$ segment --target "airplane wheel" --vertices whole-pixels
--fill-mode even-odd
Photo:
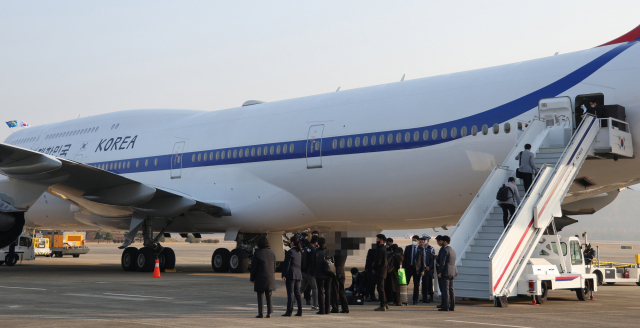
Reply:
[[[5,258],[5,264],[8,266],[13,266],[18,262],[19,258],[20,257],[16,254],[12,254],[14,255],[12,257],[11,254],[7,254]]]
[[[229,261],[230,271],[234,273],[244,273],[248,270],[250,262],[249,256],[248,252],[242,249],[235,249],[231,251]]]
[[[548,285],[546,281],[544,281],[541,283],[542,293],[540,296],[535,296],[536,302],[539,304],[543,304],[547,301],[548,291]]]
[[[221,273],[225,273],[229,271],[229,267],[230,251],[225,248],[219,248],[215,250],[212,256],[212,267],[215,272]]]
[[[174,269],[175,267],[175,260],[176,260],[174,251],[170,248],[165,247],[159,255],[158,257],[161,271],[163,271],[167,269]]]
[[[121,264],[124,271],[136,271],[137,267],[136,263],[138,255],[139,252],[137,248],[133,247],[128,247],[123,251],[121,259]]]
[[[144,247],[139,250],[136,263],[138,273],[139,272],[153,272],[154,270],[156,257],[155,253],[153,249],[148,247]]]

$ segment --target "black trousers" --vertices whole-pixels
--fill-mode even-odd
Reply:
[[[511,217],[513,217],[514,214],[516,209],[515,205],[507,204],[500,204],[498,205],[502,208],[503,214],[503,221],[505,229],[509,222]]]
[[[527,193],[530,188],[532,184],[533,178],[533,174],[531,173],[521,173],[525,191],[525,195]]]
[[[380,301],[380,306],[382,307],[387,306],[387,302],[385,294],[384,284],[385,280],[381,275],[375,275],[376,288],[378,293],[378,297]]]
[[[292,313],[293,309],[293,302],[295,297],[298,307],[298,313],[302,313],[302,309],[301,294],[300,290],[301,282],[300,280],[290,280],[288,279],[285,281],[287,293],[287,313]]]
[[[263,315],[263,296],[266,296],[267,310],[267,314],[269,314],[273,313],[272,302],[272,291],[266,291],[268,292],[261,291],[263,292],[257,292],[258,305],[259,315]]]
[[[445,309],[454,310],[455,306],[454,277],[443,277],[442,280],[443,291],[442,292],[442,308]]]
[[[309,285],[307,285],[303,293],[304,293],[304,298],[308,303],[311,299],[311,286]]]
[[[420,294],[421,273],[416,271],[414,267],[410,267],[406,269],[407,284],[409,285],[412,278],[413,278],[414,283],[413,290],[413,302],[417,302]]]
[[[429,297],[433,297],[433,282],[434,284],[433,277],[433,270],[430,269],[429,271],[425,271],[425,273],[423,277],[422,278],[422,289],[423,301],[426,301]]]
[[[385,294],[388,303],[400,303],[400,298],[399,285],[395,292],[393,289],[394,285],[393,279],[398,279],[397,276],[397,272],[395,271],[390,272],[392,273],[388,273],[386,278],[385,279]]]
[[[346,296],[344,283],[346,278],[343,276],[337,276],[332,278],[332,292],[331,305],[332,309],[337,309],[340,304],[342,311],[349,311],[347,298]]]
[[[331,293],[331,281],[330,277],[325,279],[316,279],[318,293],[319,313],[325,314],[329,314],[330,307]]]
[[[366,287],[365,296],[370,298],[371,300],[375,299],[375,278],[373,272],[369,271],[366,272],[367,282]]]

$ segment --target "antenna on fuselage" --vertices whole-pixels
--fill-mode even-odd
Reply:
[[[339,86],[336,91],[337,93],[339,91],[341,87]]]
[[[406,74],[403,74],[402,79],[401,77],[401,81],[405,81],[404,80]]]
[[[560,53],[558,52],[557,52],[553,55],[556,56]]]

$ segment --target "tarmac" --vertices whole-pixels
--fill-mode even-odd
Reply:
[[[120,252],[114,244],[92,244],[90,253],[77,258],[39,258],[13,267],[0,266],[0,327],[138,327],[142,326],[173,327],[324,327],[328,326],[347,327],[397,327],[401,326],[436,327],[635,327],[640,321],[640,287],[633,284],[599,286],[594,301],[578,301],[574,291],[550,291],[547,303],[533,306],[529,298],[510,298],[508,308],[495,308],[490,301],[457,301],[455,312],[436,312],[435,303],[399,307],[391,306],[388,312],[374,312],[375,303],[350,306],[350,314],[317,315],[305,304],[303,317],[281,317],[286,305],[285,285],[277,279],[277,289],[274,293],[275,312],[272,318],[257,319],[257,300],[247,274],[219,274],[212,271],[210,264],[211,255],[216,247],[231,247],[231,244],[179,244],[165,245],[174,248],[177,256],[177,273],[162,273],[162,278],[151,278],[151,273],[123,272],[120,266]],[[611,247],[602,250],[601,260],[633,262],[633,256],[638,250],[622,250]],[[347,262],[347,268],[363,264],[362,256],[355,256]]]

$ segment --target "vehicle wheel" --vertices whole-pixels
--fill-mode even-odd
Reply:
[[[81,255],[77,254],[74,254],[73,257],[75,258],[77,258]]]
[[[221,273],[225,273],[229,271],[229,267],[230,251],[225,248],[219,248],[215,250],[212,256],[212,267],[215,272]]]
[[[235,249],[231,251],[230,261],[229,261],[230,271],[234,273],[243,273],[247,272],[250,262],[249,256],[248,252],[242,249]]]
[[[163,248],[162,252],[160,253],[158,257],[160,264],[160,268],[163,273],[165,269],[174,269],[175,267],[175,255],[174,251],[170,248]]]
[[[582,301],[586,301],[590,297],[592,292],[590,287],[591,283],[591,280],[586,280],[585,283],[585,287],[576,290],[576,293],[578,300]]]
[[[8,266],[13,266],[17,263],[19,259],[19,255],[15,254],[13,254],[13,257],[11,254],[7,254],[5,258],[5,264]]]
[[[614,282],[608,282],[605,284],[609,285],[613,285],[616,283]]]
[[[637,285],[640,286],[640,282],[636,282]],[[1,266],[1,261],[0,264]]]
[[[136,263],[138,255],[139,252],[137,248],[133,247],[128,247],[123,251],[121,259],[121,264],[124,271],[136,271],[137,267]]]
[[[545,281],[544,280],[541,284],[542,292],[540,296],[535,296],[536,302],[539,304],[544,304],[547,300],[548,292],[549,286],[548,288],[548,283]]]
[[[155,253],[153,249],[148,247],[144,247],[139,250],[136,263],[138,273],[139,272],[153,272],[154,270],[156,257]]]
[[[597,271],[596,270],[597,282],[598,286],[601,286],[603,283],[603,277],[601,272]]]

